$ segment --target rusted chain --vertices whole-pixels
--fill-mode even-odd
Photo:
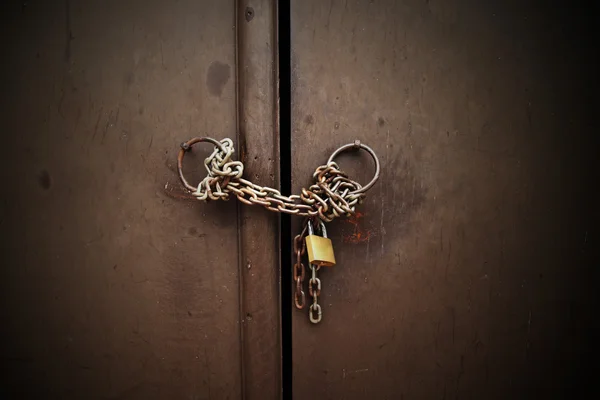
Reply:
[[[302,257],[306,251],[306,246],[303,239],[304,233],[297,235],[294,239],[293,249],[296,256],[296,261],[293,267],[293,277],[295,284],[294,303],[297,309],[303,309],[305,305],[305,293],[302,287],[305,276],[305,267],[302,261]]]
[[[212,138],[203,137],[191,139],[182,144],[178,157],[178,173],[183,184],[198,200],[228,200],[232,193],[243,203],[251,205],[258,204],[272,211],[307,217],[317,217],[327,223],[343,215],[353,215],[357,204],[361,203],[365,196],[365,192],[375,183],[379,176],[380,168],[379,161],[373,150],[358,141],[341,147],[332,154],[326,165],[318,166],[313,175],[315,183],[307,189],[302,189],[301,195],[283,196],[277,189],[261,186],[242,178],[244,168],[243,163],[232,159],[234,151],[233,141],[227,138],[220,141]],[[339,153],[349,149],[364,149],[373,157],[376,167],[375,177],[364,187],[346,175],[333,160]],[[214,152],[204,162],[208,175],[195,187],[189,184],[185,178],[182,170],[184,155],[195,143],[208,142],[215,146]]]

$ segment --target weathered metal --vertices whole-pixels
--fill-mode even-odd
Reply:
[[[279,305],[277,271],[277,221],[275,216],[238,210],[235,203],[201,205],[180,185],[175,160],[181,140],[203,132],[240,140],[249,171],[275,183],[277,158],[275,122],[274,15],[271,1],[252,1],[253,19],[247,21],[244,1],[70,1],[60,2],[13,2],[2,7],[2,28],[6,41],[1,78],[2,88],[3,153],[2,164],[3,195],[0,204],[0,224],[6,236],[2,239],[1,320],[3,335],[0,350],[3,374],[0,397],[60,399],[255,399],[278,398],[280,391]],[[185,173],[193,180],[202,176],[202,161],[210,149],[200,148],[186,157]],[[273,150],[264,160],[265,148]]]
[[[331,1],[309,0],[292,2],[292,156],[293,192],[305,186],[313,165],[340,143],[359,139],[370,144],[381,159],[381,177],[354,218],[337,220],[326,226],[335,248],[336,268],[319,270],[323,288],[319,301],[326,317],[315,327],[301,313],[293,312],[293,399],[491,399],[555,397],[566,385],[587,336],[568,315],[588,315],[590,269],[583,268],[586,231],[590,230],[591,202],[589,195],[591,144],[584,135],[572,135],[590,128],[590,107],[577,99],[591,99],[589,82],[580,68],[582,41],[574,41],[563,17],[528,2],[420,1]],[[368,182],[375,168],[369,156],[345,154],[335,161],[357,182]]]
[[[243,362],[244,398],[248,400],[277,399],[281,397],[281,363],[279,225],[279,219],[276,214],[238,203],[238,215],[240,258],[240,274],[242,285],[240,304],[240,311],[243,318],[242,340],[243,344]],[[276,2],[269,0],[238,0],[237,5],[238,51],[237,56],[238,96],[238,160],[243,162],[247,176],[277,190],[280,181],[279,172],[278,88]]]

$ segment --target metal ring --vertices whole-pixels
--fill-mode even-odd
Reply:
[[[375,163],[376,169],[375,174],[372,180],[366,185],[361,188],[349,193],[352,194],[358,194],[363,193],[370,189],[374,185],[378,179],[380,174],[380,163],[377,156],[373,150],[373,149],[357,140],[354,141],[356,142],[347,144],[342,146],[332,153],[330,157],[327,162],[327,164],[331,163],[339,154],[347,150],[353,149],[355,150],[362,149],[368,152],[372,157]]]
[[[223,144],[219,141],[215,139],[208,137],[195,137],[181,144],[181,149],[179,152],[177,161],[178,161],[177,165],[179,177],[182,183],[187,189],[194,192],[197,188],[189,184],[185,178],[183,174],[182,165],[183,167],[183,159],[187,151],[191,150],[192,146],[197,143],[204,142],[208,142],[219,148],[220,150],[225,151]]]

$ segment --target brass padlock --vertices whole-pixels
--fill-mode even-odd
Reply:
[[[325,266],[330,267],[335,265],[336,263],[331,240],[327,236],[324,222],[320,220],[321,236],[315,236],[311,220],[308,220],[308,234],[305,238],[306,247],[308,254],[309,263],[319,266]]]

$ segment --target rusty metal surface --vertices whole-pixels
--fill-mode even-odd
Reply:
[[[576,370],[576,362],[586,343],[585,325],[593,315],[586,302],[591,278],[583,262],[590,249],[586,239],[591,228],[590,176],[586,136],[575,133],[590,130],[590,105],[577,105],[578,98],[589,98],[579,45],[571,45],[561,12],[540,16],[540,10],[512,1],[494,6],[471,1],[292,1],[293,192],[309,183],[314,166],[323,163],[334,148],[357,139],[373,147],[382,161],[381,179],[367,194],[367,200],[354,218],[328,224],[338,265],[321,271],[323,319],[318,326],[311,325],[304,311],[293,311],[293,379],[295,399],[362,399],[525,398],[529,395],[559,396]],[[339,164],[355,179],[365,184],[373,174],[373,162],[365,155],[340,157]]]
[[[236,202],[201,204],[183,192],[175,170],[179,142],[203,132],[236,137],[235,1],[68,1],[64,2],[14,2],[18,8],[5,9],[2,31],[7,39],[2,68],[2,193],[0,219],[3,232],[0,317],[3,335],[0,353],[3,374],[0,394],[9,398],[112,399],[173,399],[242,398],[237,212]],[[186,159],[189,176],[200,179],[204,172],[200,162],[213,148],[201,146]]]
[[[281,397],[280,291],[278,215],[259,207],[238,203],[240,229],[239,234],[241,254],[240,260],[242,285],[241,309],[243,320],[243,339],[244,393],[245,399],[277,399]],[[244,163],[244,177],[258,184],[278,188],[279,182],[279,148],[277,122],[276,27],[275,2],[269,0],[247,1],[238,1],[238,38],[239,118],[239,146],[238,159]]]

